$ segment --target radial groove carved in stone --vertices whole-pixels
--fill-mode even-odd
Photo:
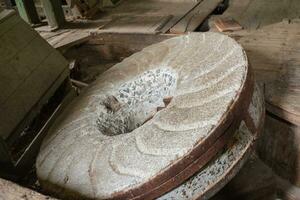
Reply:
[[[233,124],[238,125],[248,107],[252,93],[252,88],[247,59],[243,49],[232,39],[224,35],[213,33],[194,33],[170,39],[148,47],[117,64],[100,76],[90,88],[73,102],[50,130],[42,145],[36,164],[38,177],[43,187],[50,191],[58,193],[62,196],[80,197],[100,199],[122,198],[126,199],[135,198],[146,198],[142,196],[144,190],[150,193],[155,190],[158,195],[166,190],[179,185],[180,181],[160,190],[160,186],[169,181],[178,173],[185,170],[196,172],[202,166],[196,167],[192,165],[193,160],[204,157],[203,165],[209,161],[225,144],[225,138],[221,137],[225,130]],[[212,152],[206,154],[209,147],[214,147],[215,143],[219,145]],[[191,175],[186,174],[182,181]]]

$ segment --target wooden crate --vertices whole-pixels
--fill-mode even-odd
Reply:
[[[26,23],[12,10],[4,10],[0,15],[0,88],[1,92],[0,99],[0,136],[2,143],[6,144],[5,148],[16,139],[23,130],[32,120],[37,114],[41,108],[48,100],[67,77],[69,73],[67,60],[56,50],[49,45],[45,40]],[[2,150],[2,157],[0,153],[0,161],[7,160]]]

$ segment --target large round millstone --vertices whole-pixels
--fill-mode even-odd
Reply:
[[[170,39],[148,47],[124,60],[101,75],[90,88],[75,101],[69,107],[50,130],[42,145],[36,164],[38,177],[42,185],[46,190],[57,193],[62,197],[77,198],[110,199],[141,199],[157,197],[179,185],[209,162],[226,144],[229,138],[233,136],[236,129],[246,117],[252,94],[253,86],[246,56],[241,46],[227,36],[215,33],[193,33],[187,35]],[[173,178],[180,173],[180,178]]]

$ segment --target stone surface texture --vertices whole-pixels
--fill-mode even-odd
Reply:
[[[216,33],[193,33],[186,35],[166,40],[160,43],[152,45],[125,59],[101,75],[88,90],[72,103],[51,129],[42,146],[36,163],[38,178],[44,187],[64,193],[77,194],[84,197],[99,199],[112,198],[115,194],[138,187],[160,174],[166,171],[191,152],[195,145],[203,142],[219,124],[230,107],[237,98],[244,85],[248,70],[248,62],[242,47],[229,37]],[[106,102],[112,95],[120,105],[118,110],[112,109]],[[163,100],[168,97],[172,97],[171,102],[166,106]],[[166,107],[158,112],[157,107]]]
[[[238,130],[236,131],[233,144],[222,153],[221,153],[202,170],[189,179],[183,184],[162,196],[157,200],[175,200],[182,199],[180,200],[201,199],[208,199],[216,193],[228,182],[234,177],[236,173],[240,170],[250,154],[254,142],[262,128],[264,117],[265,108],[263,95],[261,90],[257,84],[248,110],[252,121],[255,125],[255,130],[252,131],[248,128],[246,123],[242,121]]]

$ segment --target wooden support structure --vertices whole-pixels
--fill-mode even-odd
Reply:
[[[48,25],[52,28],[58,28],[62,26],[65,22],[65,19],[62,7],[61,2],[60,0],[41,0],[41,1],[43,5],[44,12],[48,21]],[[34,0],[16,0],[16,3],[19,13],[23,20],[30,24],[39,24],[40,20],[34,3]],[[6,1],[9,2],[9,0]]]
[[[16,4],[19,12],[19,14],[22,18],[24,20],[28,23],[31,24],[36,24],[40,23],[40,20],[35,7],[34,2],[33,0],[16,0]]]
[[[27,158],[38,148],[38,144],[43,135],[43,131],[32,132],[30,139],[26,141],[21,139],[20,135],[24,133],[25,128],[32,123],[42,108],[49,100],[68,77],[69,73],[68,64],[67,60],[58,52],[49,45],[45,40],[17,15],[15,11],[11,10],[4,10],[0,15],[0,72],[3,76],[0,82],[1,93],[0,100],[0,164],[10,162],[15,166],[24,166],[24,163],[29,163]],[[14,148],[22,143],[24,148]],[[44,125],[43,130],[46,130],[47,124]],[[17,142],[19,139],[23,142]],[[0,166],[0,171],[3,169]]]
[[[65,19],[62,7],[61,2],[60,0],[41,0],[46,17],[48,21],[48,25],[52,28],[58,28],[62,26],[65,22]]]

